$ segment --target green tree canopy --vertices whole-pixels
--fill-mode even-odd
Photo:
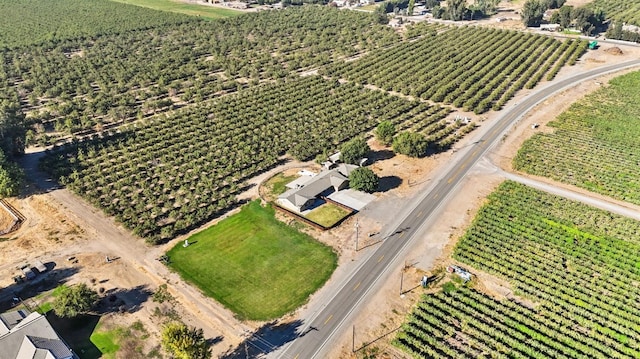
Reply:
[[[370,169],[366,167],[360,167],[351,172],[349,176],[350,188],[357,190],[366,192],[371,193],[377,190],[379,183],[379,177]]]
[[[558,15],[558,22],[562,28],[567,28],[570,26],[572,19],[573,6],[562,6],[557,13]]]
[[[412,157],[420,157],[425,155],[429,144],[425,136],[419,133],[415,132],[402,132],[396,136],[393,141],[393,150],[397,153],[403,154]]]
[[[389,121],[383,121],[379,123],[374,132],[377,140],[386,145],[390,145],[393,141],[393,137],[396,133],[396,128],[394,124]]]
[[[447,0],[446,2],[447,6],[445,12],[446,18],[449,20],[459,21],[464,19],[467,11],[466,0]]]
[[[202,329],[191,327],[187,327],[184,323],[169,323],[163,330],[162,335],[162,344],[165,349],[172,354],[175,359],[208,359],[212,356],[207,342],[204,337]]]
[[[341,161],[347,163],[354,164],[358,164],[359,160],[365,157],[370,150],[370,148],[365,139],[361,137],[356,137],[345,143],[341,148]]]
[[[0,150],[0,198],[8,197],[17,195],[21,186],[24,176],[23,170],[15,163],[7,160],[2,150]]]
[[[522,10],[521,17],[523,22],[525,26],[529,27],[534,26],[539,26],[542,20],[544,13],[547,9],[547,2],[543,0],[527,0],[524,5]]]
[[[52,308],[58,317],[74,317],[80,314],[84,314],[91,310],[98,298],[98,294],[93,290],[89,288],[86,284],[82,283],[81,284],[70,286],[63,285],[60,289],[58,295],[52,304]]]

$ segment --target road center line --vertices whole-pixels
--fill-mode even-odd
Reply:
[[[333,315],[332,313],[325,321],[324,324],[325,325],[332,319]]]
[[[384,255],[381,255],[378,260],[377,262],[379,262],[377,263],[381,262],[384,257]]]
[[[354,287],[353,291],[355,291],[361,284],[361,282],[358,282],[356,286]]]

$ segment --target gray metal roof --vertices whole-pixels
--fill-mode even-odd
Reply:
[[[9,332],[0,336],[0,359],[43,359],[47,358],[62,359],[72,358],[73,354],[56,333],[44,316],[38,313],[31,313],[14,326]],[[46,356],[48,352],[51,356]],[[5,313],[6,314],[14,315],[10,313]]]
[[[70,358],[73,354],[69,348],[59,339],[51,339],[35,337],[28,336],[36,347],[36,348],[48,351],[57,359]]]

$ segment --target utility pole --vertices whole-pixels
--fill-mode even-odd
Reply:
[[[356,217],[355,229],[356,233],[355,250],[356,251],[358,251],[358,243],[359,231],[359,227],[358,218]]]
[[[352,338],[352,352],[355,353],[355,325],[353,325]]]

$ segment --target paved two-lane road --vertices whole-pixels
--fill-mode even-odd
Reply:
[[[278,354],[279,358],[297,358],[301,359],[324,358],[331,349],[330,343],[336,341],[337,335],[344,331],[344,324],[358,309],[374,285],[389,275],[389,269],[413,241],[423,238],[424,229],[422,224],[440,208],[468,172],[489,149],[498,142],[503,133],[527,112],[539,103],[554,94],[587,79],[635,66],[640,66],[640,59],[604,67],[579,74],[550,85],[530,95],[510,109],[483,133],[479,139],[456,155],[450,168],[422,198],[417,205],[400,223],[382,243],[377,249],[352,275],[329,302],[312,318],[306,320],[305,327],[315,329],[306,331]]]

